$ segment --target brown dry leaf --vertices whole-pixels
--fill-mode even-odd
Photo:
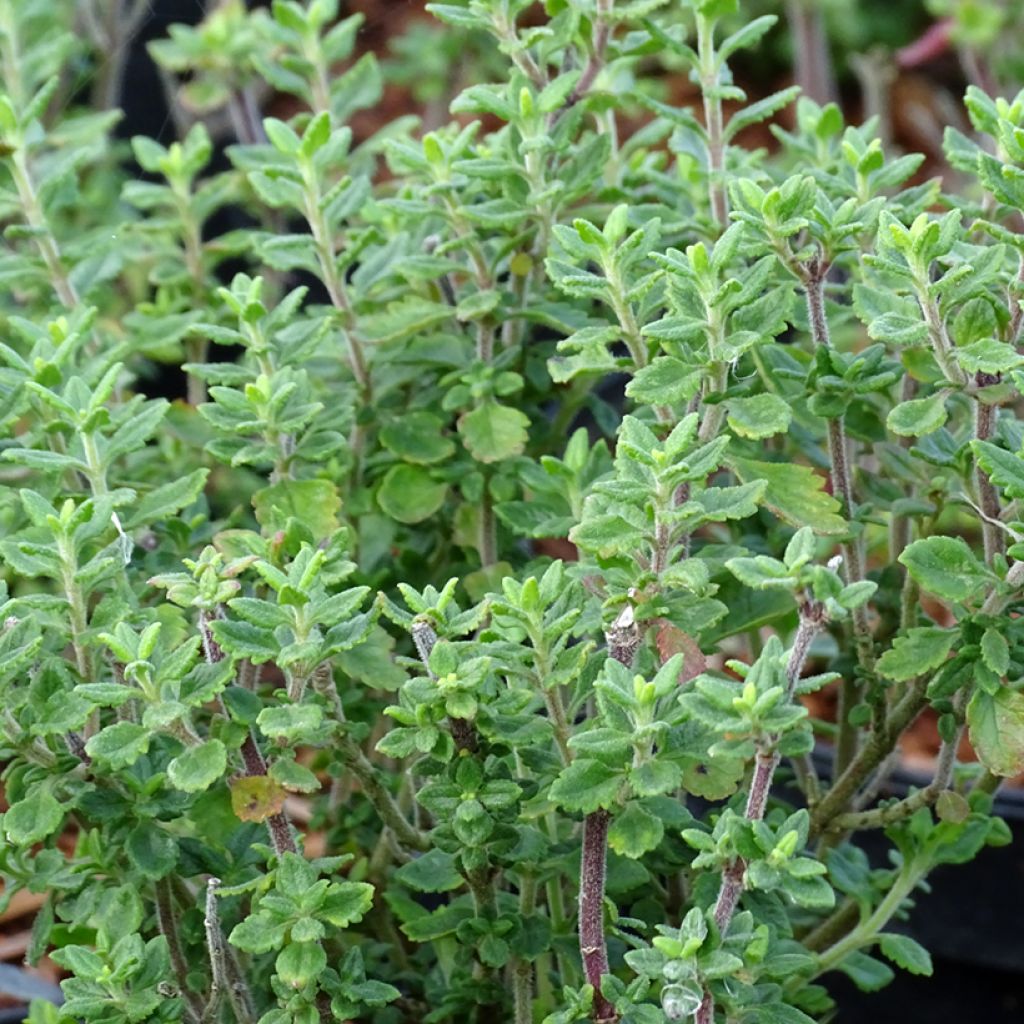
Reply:
[[[707,660],[694,638],[684,631],[663,619],[657,619],[656,644],[662,664],[676,654],[684,654],[684,660],[679,676],[679,684],[684,685],[705,671],[707,667]]]

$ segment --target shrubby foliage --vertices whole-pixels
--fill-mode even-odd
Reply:
[[[948,159],[968,183],[960,195],[918,178],[919,157],[886,153],[873,131],[788,90],[751,101],[733,79],[729,62],[773,28],[772,15],[744,21],[734,0],[546,0],[488,0],[432,5],[446,48],[482,72],[451,103],[451,122],[426,133],[405,117],[364,138],[352,126],[381,98],[383,75],[373,56],[352,59],[360,19],[338,19],[337,0],[217,5],[198,27],[176,26],[152,53],[174,84],[182,139],[115,141],[116,112],[80,106],[90,47],[70,31],[76,4],[0,0],[3,279],[0,728],[6,798],[0,866],[6,902],[20,889],[47,893],[28,952],[66,967],[64,1008],[33,1007],[39,1023],[406,1021],[809,1022],[829,1013],[828,972],[879,988],[899,969],[930,973],[928,952],[892,927],[935,865],[964,862],[1008,833],[989,810],[1000,779],[1024,769],[1024,628],[1012,614],[1024,595],[1024,439],[1019,422],[1024,244],[1024,102],[968,92],[974,136],[948,132]],[[927,707],[938,711],[943,743],[933,781],[900,800],[878,798],[902,732]],[[796,104],[773,153],[744,146],[745,130]],[[841,691],[837,726],[812,721],[799,697],[832,683]],[[152,376],[182,367],[188,402],[146,397]],[[893,847],[888,865],[870,865],[854,834],[884,827]],[[667,103],[663,69],[693,80],[702,110]],[[252,117],[265,86],[291,98],[291,119]],[[550,538],[571,540],[578,562],[543,555]],[[832,772],[810,757],[817,736],[832,740]],[[217,234],[225,211],[242,211],[249,226]],[[956,762],[965,728],[983,763]],[[229,124],[226,170],[213,160]]]

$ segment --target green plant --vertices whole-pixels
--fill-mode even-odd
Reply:
[[[383,79],[372,56],[353,57],[359,23],[330,0],[276,0],[269,12],[227,3],[153,46],[155,58],[182,81],[179,109],[234,122],[228,171],[210,172],[215,142],[199,120],[172,146],[137,137],[129,153],[109,138],[115,114],[80,110],[68,77],[95,57],[71,31],[76,4],[0,0],[4,252],[2,410],[0,741],[5,792],[0,903],[21,889],[45,893],[28,959],[48,953],[67,971],[64,1008],[33,1007],[31,1020],[237,1022],[399,1021],[804,1022],[826,1017],[832,1004],[821,978],[838,969],[868,989],[886,984],[896,967],[929,974],[929,954],[895,927],[930,870],[1008,839],[991,806],[1000,779],[1024,770],[1024,625],[1012,615],[1024,599],[1024,460],[1019,420],[1024,284],[1024,101],[967,94],[976,139],[949,131],[948,158],[971,182],[961,196],[912,180],[920,159],[886,154],[868,126],[846,126],[838,108],[800,99],[774,153],[744,147],[745,130],[793,104],[795,89],[748,101],[728,63],[772,28],[773,16],[742,22],[735,0],[546,2],[541,21],[526,0],[430,5],[452,40],[465,32],[501,81],[469,84],[451,104],[456,121],[422,135],[409,117],[357,139],[345,122],[378,99]],[[903,732],[928,707],[938,712],[943,743],[932,782],[901,799],[878,798]],[[685,69],[701,92],[699,113],[667,103],[662,68]],[[183,366],[187,402],[145,396],[155,366]],[[263,82],[299,105],[290,120],[250,117]],[[837,722],[812,720],[801,697],[827,685],[841,691]],[[871,867],[856,838],[882,828],[893,844],[889,867]],[[241,208],[253,226],[217,236],[210,225],[225,207]],[[831,740],[834,771],[821,778],[810,753]],[[542,539],[571,540],[573,560],[544,556]],[[982,763],[956,760],[965,728]]]

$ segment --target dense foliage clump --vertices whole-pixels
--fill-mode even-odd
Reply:
[[[774,15],[743,19],[734,0],[488,0],[432,5],[444,51],[473,72],[433,131],[404,116],[369,134],[352,131],[384,88],[377,60],[354,55],[360,19],[339,19],[337,0],[276,0],[269,11],[226,2],[151,47],[170,87],[180,140],[115,139],[117,73],[92,82],[90,38],[72,32],[77,3],[0,0],[2,205],[0,418],[2,422],[0,713],[3,901],[22,889],[46,893],[27,958],[49,955],[66,970],[64,1007],[33,1006],[36,1024],[411,1022],[806,1024],[830,1013],[829,972],[880,988],[897,968],[929,974],[929,953],[893,926],[934,866],[965,861],[1008,834],[990,807],[1001,778],[1024,771],[1024,545],[1024,432],[1015,414],[1024,388],[1024,102],[968,91],[972,136],[950,129],[945,150],[964,187],[952,195],[831,105],[784,91],[748,98],[729,65],[774,28]],[[881,797],[902,733],[931,708],[943,740],[932,781],[899,799]],[[749,130],[792,108],[771,150],[744,145]],[[836,722],[812,720],[802,696],[837,688]],[[856,833],[884,828],[891,860],[869,864]],[[669,74],[690,78],[696,109],[668,101]],[[181,400],[146,397],[180,371]],[[257,116],[271,91],[291,118]],[[957,761],[966,730],[981,764]],[[422,52],[426,94],[437,70]]]

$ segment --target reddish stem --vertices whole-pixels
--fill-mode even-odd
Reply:
[[[579,894],[579,942],[585,977],[594,990],[593,1020],[599,1024],[617,1021],[617,1013],[601,993],[601,980],[609,971],[604,931],[604,900],[606,873],[606,846],[610,815],[605,809],[601,809],[586,816],[584,820],[580,887]]]

